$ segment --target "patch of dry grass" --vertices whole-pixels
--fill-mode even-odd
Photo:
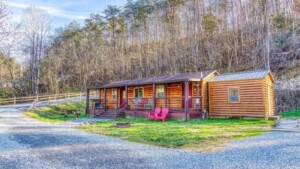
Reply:
[[[23,112],[24,115],[31,118],[34,118],[41,121],[56,123],[56,122],[60,122],[68,120],[72,120],[76,117],[74,115],[70,115],[66,118],[61,114],[66,110],[75,110],[81,114],[79,117],[86,117],[85,112],[85,106],[84,102],[71,102],[69,103],[57,104],[55,105],[43,107],[38,108]]]

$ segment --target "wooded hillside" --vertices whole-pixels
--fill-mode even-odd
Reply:
[[[16,63],[15,59],[8,57],[7,57],[2,54],[0,54],[0,98],[11,97],[13,97],[15,93],[16,93],[20,91],[22,87],[20,81],[21,83],[21,69],[20,65]]]
[[[86,19],[84,24],[80,24],[74,21],[64,28],[60,28],[53,31],[50,26],[51,20],[46,12],[33,6],[25,9],[23,14],[22,21],[18,30],[21,35],[11,39],[21,39],[19,44],[21,52],[24,56],[26,66],[22,77],[17,83],[21,92],[16,92],[16,87],[10,88],[12,94],[29,94],[36,95],[41,92],[58,93],[74,90],[84,91],[87,86],[99,86],[117,80],[128,79],[206,70],[218,70],[220,73],[261,69],[271,69],[276,79],[276,102],[281,112],[300,105],[299,85],[300,83],[300,0],[129,0],[124,7],[110,6],[96,14],[92,14]],[[6,0],[0,0],[0,10],[4,11],[0,16],[0,35],[5,36],[18,34],[14,31],[5,31],[1,26],[1,18],[9,17],[9,6]],[[292,106],[288,104],[293,102]]]
[[[299,76],[300,44],[299,28],[300,20],[300,0],[294,0],[169,0],[139,0],[135,1],[129,0],[125,7],[108,6],[104,12],[99,14],[92,14],[83,27],[74,22],[64,29],[58,31],[57,36],[48,50],[42,64],[42,82],[51,92],[56,92],[60,89],[69,88],[84,88],[88,86],[101,85],[110,81],[177,73],[212,69],[216,69],[221,72],[229,72],[258,69],[268,69],[270,63],[271,70],[275,73],[277,78],[290,78]]]

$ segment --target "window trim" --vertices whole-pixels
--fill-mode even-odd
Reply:
[[[118,89],[112,89],[112,98],[113,100],[117,100],[118,94]],[[114,93],[116,90],[116,95]],[[114,98],[115,95],[117,97]]]
[[[135,91],[133,93],[133,97],[136,98],[143,98],[144,96],[144,87],[135,87],[133,91]],[[142,97],[135,97],[136,89],[142,89],[143,95]]]
[[[163,85],[158,85],[156,88],[156,98],[165,98],[165,86]],[[157,89],[158,88],[163,88],[163,97],[159,97],[158,94],[159,93]]]
[[[240,103],[240,87],[228,87],[228,102],[231,103]],[[231,101],[230,98],[230,90],[233,89],[237,89],[238,91],[238,101],[234,102],[236,101]]]

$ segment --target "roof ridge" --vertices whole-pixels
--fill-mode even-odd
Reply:
[[[225,75],[238,74],[251,73],[260,72],[264,72],[265,71],[269,72],[269,70],[266,70],[260,69],[258,70],[246,71],[236,72],[226,73],[220,74],[220,76]]]
[[[252,71],[248,71],[232,73],[222,74],[219,76],[215,77],[213,81],[225,81],[240,80],[257,79],[263,78],[267,76],[269,74],[270,70],[256,70]]]

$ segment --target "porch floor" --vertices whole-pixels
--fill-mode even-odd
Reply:
[[[126,117],[146,118],[148,118],[148,113],[152,111],[153,110],[134,110],[130,109],[132,110],[125,110]],[[184,110],[170,110],[167,119],[170,120],[185,120],[185,115]],[[102,114],[98,116],[96,116],[94,115],[94,110],[92,109],[89,110],[89,114],[91,117],[100,118],[114,118],[115,116],[115,109],[108,109]],[[189,119],[200,119],[201,115],[201,113],[200,111],[190,110],[188,114]],[[99,111],[100,110],[95,110],[95,111]]]

